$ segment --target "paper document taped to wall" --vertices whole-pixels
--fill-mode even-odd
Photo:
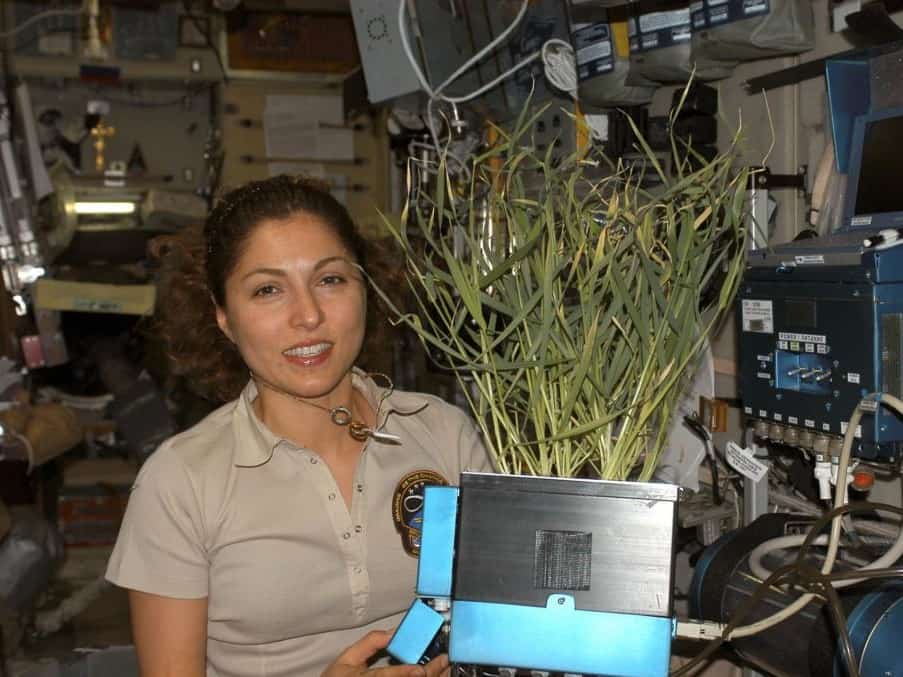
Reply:
[[[342,97],[333,95],[269,95],[266,100],[263,116],[267,156],[283,158],[298,157],[331,160],[354,160],[353,130],[344,127],[344,117]]]

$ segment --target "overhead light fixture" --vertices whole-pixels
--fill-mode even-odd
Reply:
[[[135,202],[129,201],[78,201],[74,203],[75,214],[109,215],[122,214],[133,214],[136,210],[136,206]]]

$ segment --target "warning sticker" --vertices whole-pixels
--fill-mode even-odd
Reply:
[[[774,319],[773,302],[770,300],[765,300],[743,299],[741,307],[742,313],[742,331],[747,332],[774,334]]]
[[[726,459],[728,464],[733,469],[742,475],[756,482],[760,481],[768,472],[768,466],[755,458],[751,449],[741,447],[733,442],[728,442],[726,449]]]

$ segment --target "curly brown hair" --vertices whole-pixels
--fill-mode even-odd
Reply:
[[[237,264],[250,236],[262,221],[274,219],[283,219],[299,213],[315,216],[329,225],[361,266],[365,266],[367,249],[373,249],[359,234],[345,207],[334,198],[320,182],[306,178],[282,175],[261,181],[253,181],[226,193],[213,208],[202,227],[187,228],[176,235],[159,238],[152,243],[151,251],[161,262],[160,289],[161,302],[157,314],[158,331],[166,346],[174,374],[184,376],[193,391],[214,402],[225,402],[238,396],[248,380],[248,370],[236,347],[221,331],[216,321],[215,304],[224,307],[226,280]],[[372,293],[369,300],[381,305]],[[368,265],[368,275],[374,276]]]

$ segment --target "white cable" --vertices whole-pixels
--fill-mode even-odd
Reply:
[[[529,0],[523,0],[520,10],[513,20],[505,30],[476,54],[469,59],[446,79],[436,90],[436,94],[440,93],[455,80],[481,60],[485,56],[495,49],[499,45],[506,40],[509,35],[520,22],[527,10],[529,5]]]
[[[575,53],[571,44],[561,39],[553,38],[544,43],[541,51],[545,75],[548,80],[557,88],[567,93],[576,100],[577,96],[578,83]]]
[[[504,31],[459,67],[438,86],[434,90],[427,80],[411,47],[408,35],[406,16],[406,0],[399,0],[398,11],[398,25],[402,48],[410,64],[421,87],[429,98],[427,106],[427,124],[433,141],[438,152],[439,145],[431,107],[436,99],[454,104],[466,102],[478,97],[495,87],[520,69],[529,64],[541,56],[541,52],[537,52],[527,57],[487,84],[468,94],[452,97],[443,95],[442,91],[506,40],[527,12],[530,0],[523,0],[517,15]],[[460,164],[464,165],[460,158],[454,157]]]
[[[749,556],[749,564],[750,570],[755,576],[761,580],[767,579],[773,572],[765,567],[762,563],[763,558],[773,552],[799,546],[806,540],[806,535],[802,534],[795,534],[770,539],[762,543],[754,549]],[[815,545],[825,545],[828,540],[827,536],[823,535],[817,537],[812,544]]]
[[[399,0],[398,19],[398,25],[402,48],[405,53],[420,84],[420,85],[431,99],[435,97],[435,93],[427,82],[420,68],[418,61],[412,51],[408,38],[408,34],[405,18],[406,0]]]
[[[891,395],[880,393],[874,393],[865,397],[852,412],[844,438],[839,463],[838,474],[833,509],[839,508],[846,503],[847,491],[847,474],[852,452],[852,447],[855,441],[855,433],[863,414],[863,404],[868,401],[888,406],[903,416],[903,401]],[[736,627],[727,639],[736,639],[756,634],[774,626],[789,618],[806,606],[816,595],[807,592],[785,608],[765,618],[750,624]],[[832,571],[839,547],[841,520],[839,515],[832,520],[827,553],[820,573],[828,574]],[[888,556],[891,551],[887,552],[884,557]]]
[[[450,103],[461,103],[469,101],[480,96],[493,88],[505,80],[517,71],[541,57],[542,51],[537,51],[526,58],[488,83],[468,94],[455,97],[450,97],[443,95],[439,95],[439,98]]]
[[[66,16],[81,15],[84,9],[59,9],[57,10],[46,10],[33,15],[8,31],[0,33],[0,39],[6,39],[25,29],[33,23],[55,16]]]
[[[749,557],[749,561],[751,572],[763,581],[773,573],[762,565],[762,560],[767,553],[801,545],[806,539],[806,535],[791,535],[776,538],[766,541],[753,550]],[[891,546],[882,556],[871,562],[863,565],[856,569],[865,571],[893,566],[903,555],[903,526]],[[851,586],[861,582],[866,579],[851,579],[849,580],[835,581],[831,584],[836,588]],[[813,543],[820,546],[826,543],[826,537],[820,535]]]

